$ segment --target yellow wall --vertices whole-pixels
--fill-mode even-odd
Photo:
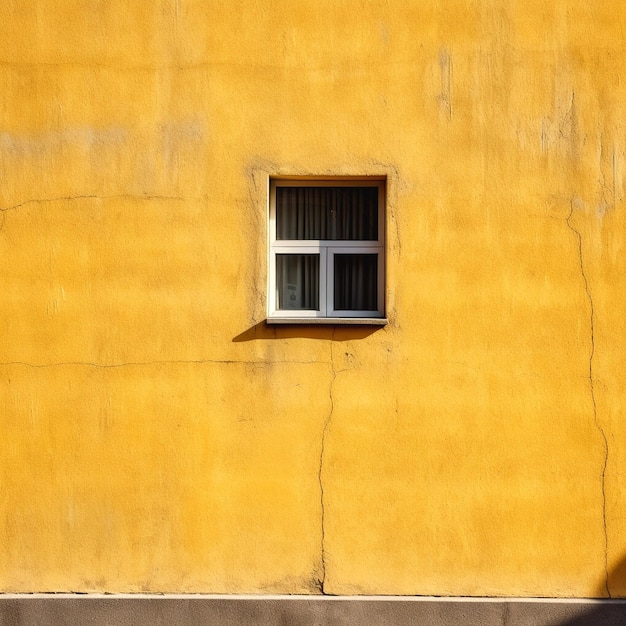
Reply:
[[[624,192],[626,65],[623,2],[578,0],[271,0],[3,0],[0,9],[0,433],[0,589],[4,591],[127,591],[533,595],[626,595],[625,408],[626,300]],[[387,327],[266,327],[267,183],[271,174],[387,175]]]

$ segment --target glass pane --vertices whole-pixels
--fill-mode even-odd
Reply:
[[[377,311],[378,258],[378,254],[334,254],[334,310]]]
[[[276,224],[278,240],[351,240],[378,241],[378,187],[276,187]]]
[[[320,259],[319,254],[276,254],[277,290],[277,302],[279,310],[319,310],[319,289]]]

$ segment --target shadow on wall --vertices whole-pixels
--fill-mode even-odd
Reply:
[[[623,601],[617,601],[613,602],[605,600],[599,602],[596,607],[589,609],[587,605],[580,605],[579,609],[574,608],[570,612],[578,614],[563,621],[549,622],[555,626],[624,626],[626,623],[626,606]],[[533,623],[539,624],[547,622],[538,621]]]
[[[612,596],[616,597],[625,598],[626,596],[626,556],[609,572],[608,579],[608,587]],[[602,593],[606,593],[606,586],[603,582],[601,586]],[[626,619],[624,623],[626,624]]]
[[[233,338],[231,342],[244,342],[257,340],[299,338],[312,338],[339,341],[362,339],[383,328],[382,326],[354,325],[310,325],[284,324],[270,325],[263,321],[256,324]]]
[[[626,556],[608,573],[607,579],[598,583],[594,595],[598,600],[596,605],[582,604],[572,610],[573,615],[564,621],[553,622],[559,626],[626,626],[626,603],[623,599],[626,595]],[[607,594],[611,597],[606,598]]]

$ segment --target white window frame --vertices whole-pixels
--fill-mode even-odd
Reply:
[[[321,177],[317,178],[273,177],[269,179],[269,212],[268,293],[268,323],[289,323],[386,324],[385,313],[385,205],[386,179],[382,177]],[[374,187],[378,189],[378,237],[377,241],[351,240],[276,240],[276,188],[289,186],[294,187]],[[376,310],[357,311],[353,310],[333,310],[334,292],[334,255],[346,253],[365,254],[377,254],[378,265],[377,304]],[[320,254],[320,279],[319,310],[278,310],[276,258],[277,254]]]

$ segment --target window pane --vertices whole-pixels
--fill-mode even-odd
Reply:
[[[320,259],[319,254],[276,254],[277,287],[277,301],[279,310],[319,310],[319,291]]]
[[[277,186],[276,191],[277,240],[351,240],[378,241],[378,187],[283,187]]]
[[[377,311],[378,258],[378,254],[334,254],[334,310]]]

